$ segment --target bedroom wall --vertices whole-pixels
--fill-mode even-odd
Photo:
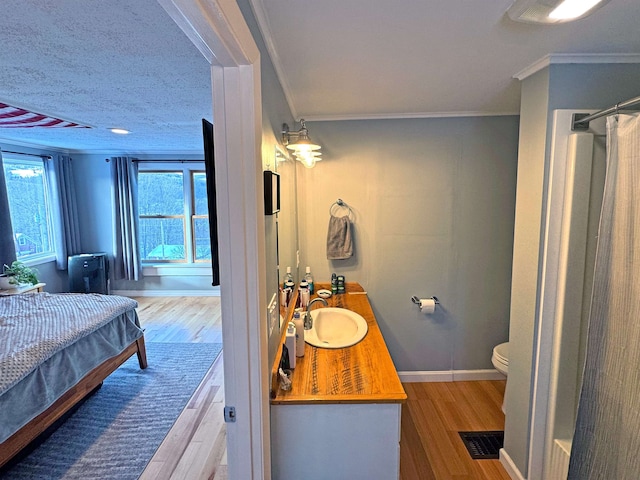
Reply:
[[[493,346],[507,340],[508,334],[518,135],[518,116],[494,117],[309,122],[308,126],[313,139],[323,146],[324,158],[312,169],[299,168],[300,190],[300,229],[301,267],[310,266],[317,281],[328,281],[332,272],[345,275],[347,281],[359,281],[366,290],[397,369],[401,371],[440,371],[493,368],[490,361]],[[330,205],[341,197],[354,211],[355,256],[348,260],[329,261],[326,257],[326,239]],[[433,316],[424,316],[410,300],[414,294],[420,297],[437,296],[442,303]]]
[[[74,176],[77,196],[79,220],[81,227],[81,245],[84,253],[107,252],[113,259],[114,247],[114,239],[112,199],[111,165],[104,160],[115,154],[73,154]],[[195,273],[189,273],[190,266],[181,267],[179,274],[162,276],[149,275],[137,282],[131,281],[112,281],[112,291],[156,291],[193,292],[204,294],[212,294],[211,271],[208,266],[200,265],[193,269]],[[172,159],[201,160],[204,156],[196,154],[133,155],[140,160],[168,160]]]

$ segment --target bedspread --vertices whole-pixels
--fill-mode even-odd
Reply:
[[[8,390],[53,355],[106,324],[117,316],[137,307],[137,302],[125,297],[94,294],[59,294],[35,293],[0,297],[0,395]]]

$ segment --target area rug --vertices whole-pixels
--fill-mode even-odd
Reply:
[[[147,347],[148,369],[140,370],[136,355],[132,357],[106,379],[101,389],[92,396],[45,441],[26,457],[0,474],[0,478],[15,480],[55,479],[130,480],[138,478],[221,350],[221,344],[203,343],[170,343],[148,342]]]

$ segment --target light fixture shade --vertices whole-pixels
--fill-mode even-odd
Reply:
[[[304,152],[309,151],[320,150],[321,146],[313,143],[307,135],[303,135],[301,134],[298,139],[293,142],[290,142],[287,146],[288,149],[297,152]]]
[[[287,123],[283,124],[282,137],[284,145],[293,152],[297,160],[301,162],[306,168],[312,168],[315,164],[320,154],[318,151],[322,147],[319,145],[314,143],[310,140],[304,119],[300,119],[301,128],[297,131],[290,131]]]
[[[321,160],[321,153],[317,151],[308,151],[304,152],[295,153],[296,159],[302,163],[305,167],[310,168],[314,167],[317,161]]]
[[[587,16],[597,9],[609,2],[611,0],[516,0],[509,9],[507,13],[512,20],[525,23],[542,24],[552,24],[568,22]],[[575,3],[576,10],[568,7]],[[568,12],[567,13],[558,15],[562,11]]]
[[[305,158],[301,158],[300,160],[304,167],[308,168],[312,168],[315,166],[316,162],[315,157],[303,157]]]

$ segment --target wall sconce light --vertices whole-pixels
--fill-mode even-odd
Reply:
[[[283,143],[305,167],[312,168],[320,158],[321,152],[319,152],[321,146],[314,143],[310,140],[304,118],[300,120],[301,128],[296,131],[290,131],[288,125],[284,122],[282,129],[282,139]]]

